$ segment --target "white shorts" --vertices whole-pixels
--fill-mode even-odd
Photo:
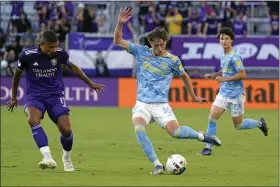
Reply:
[[[145,119],[147,125],[151,123],[156,122],[161,128],[165,128],[165,126],[168,122],[172,120],[176,120],[177,121],[176,117],[173,112],[172,109],[168,103],[157,103],[149,104],[138,101],[136,101],[136,103],[133,109],[132,110],[133,116],[132,114],[132,119],[134,119],[136,117],[141,117]]]
[[[231,115],[232,117],[236,117],[241,115],[244,114],[244,106],[246,98],[246,96],[245,94],[241,94],[238,98],[234,99],[228,98],[223,97],[222,95],[218,94],[216,97],[215,101],[214,101],[213,105],[217,106],[226,110],[226,111],[229,110],[231,111]]]

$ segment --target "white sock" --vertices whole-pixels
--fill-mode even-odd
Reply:
[[[44,158],[49,159],[53,159],[51,154],[49,146],[45,146],[40,148],[40,152],[41,152]]]
[[[71,151],[67,151],[63,150],[63,157],[66,158],[70,158]]]
[[[153,160],[153,165],[156,166],[161,165],[162,167],[162,165],[158,159],[154,161]]]
[[[204,140],[204,135],[202,133],[198,133],[198,138],[201,142],[202,141]]]
[[[206,147],[206,148],[211,149],[212,149],[213,145],[212,144],[208,144],[207,142]]]

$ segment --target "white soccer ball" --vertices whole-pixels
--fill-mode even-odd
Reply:
[[[186,169],[187,165],[187,163],[186,159],[182,156],[178,154],[173,154],[175,155],[170,156],[167,161],[166,166],[166,170],[169,174],[178,175],[182,174]]]

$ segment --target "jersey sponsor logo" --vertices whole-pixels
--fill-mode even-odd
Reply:
[[[222,72],[228,73],[232,73],[234,71],[230,68],[222,68]]]
[[[38,66],[38,62],[34,62],[33,65],[34,66]]]
[[[49,69],[33,69],[34,74],[35,72],[36,77],[51,77],[55,76],[56,71],[57,73],[57,68],[53,68]]]
[[[151,65],[147,62],[144,62],[143,64],[143,68],[146,69],[151,72],[165,76],[166,74],[166,72]]]

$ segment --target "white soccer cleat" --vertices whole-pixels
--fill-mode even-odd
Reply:
[[[52,159],[49,159],[43,158],[43,160],[38,163],[39,167],[39,168],[44,169],[48,169],[46,168],[51,169],[55,169],[57,167],[57,163]]]
[[[69,156],[68,158],[64,156],[62,156],[62,160],[64,165],[64,171],[69,172],[75,171],[74,170],[74,168],[71,160]]]

